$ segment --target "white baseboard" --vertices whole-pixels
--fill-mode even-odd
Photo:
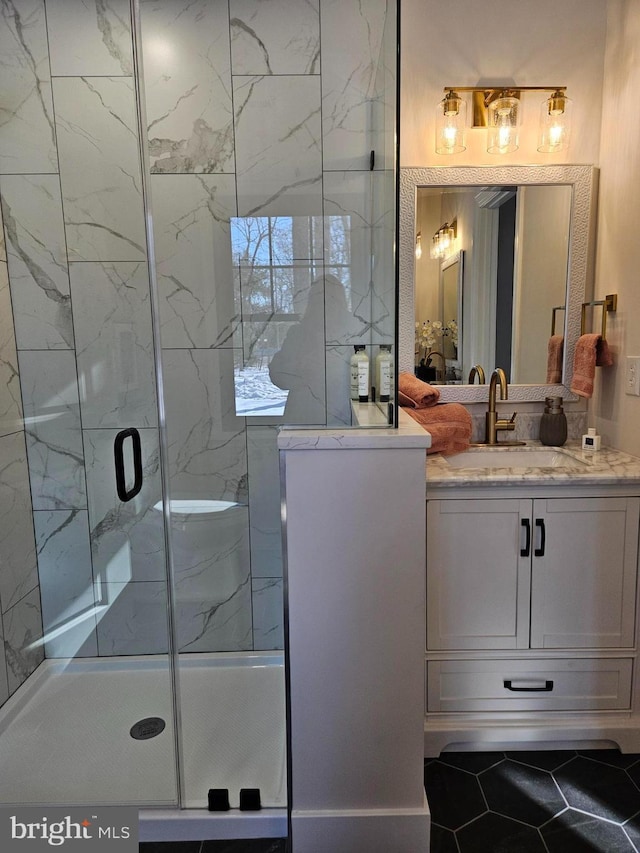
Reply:
[[[430,813],[425,795],[423,808],[417,809],[378,810],[325,810],[321,811],[293,810],[291,827],[292,835],[292,853],[390,853],[428,853],[430,840]]]

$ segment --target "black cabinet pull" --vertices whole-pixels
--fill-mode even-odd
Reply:
[[[141,445],[140,435],[137,429],[130,428],[120,431],[116,436],[114,442],[114,455],[116,486],[118,497],[123,503],[131,500],[140,492],[143,482],[143,475]],[[127,490],[124,463],[124,453],[123,448],[126,438],[131,438],[133,455],[134,473],[134,483],[131,489]]]
[[[546,536],[546,531],[544,519],[538,518],[535,522],[536,527],[540,529],[540,547],[534,549],[534,556],[539,557],[544,556],[545,552]]]
[[[504,680],[503,684],[505,688],[513,692],[549,692],[553,690],[554,681],[550,680],[545,680],[545,684],[544,687],[533,686],[527,687],[514,687],[512,680]]]
[[[527,517],[521,520],[521,525],[525,528],[526,532],[526,543],[524,548],[520,550],[520,557],[526,557],[530,556],[531,538],[531,530],[530,521]]]

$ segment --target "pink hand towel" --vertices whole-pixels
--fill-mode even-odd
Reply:
[[[433,406],[437,403],[440,397],[440,391],[429,384],[424,382],[408,372],[403,372],[399,374],[398,388],[400,405],[415,408],[421,408]]]
[[[439,452],[446,456],[466,450],[469,446],[472,433],[472,421],[471,416],[464,406],[458,403],[445,403],[422,409],[407,408],[408,414],[424,427],[431,434],[432,444],[426,453],[431,454]]]
[[[588,398],[592,397],[596,366],[612,366],[613,360],[607,342],[599,335],[595,333],[582,335],[578,340],[574,355],[574,368],[571,391],[583,397]]]
[[[547,373],[546,384],[556,384],[562,382],[562,364],[564,339],[562,335],[554,335],[549,338],[548,347]]]

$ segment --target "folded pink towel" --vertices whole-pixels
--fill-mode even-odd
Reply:
[[[564,339],[562,335],[552,335],[549,340],[548,345],[547,376],[546,380],[547,384],[556,384],[562,382],[562,364]]]
[[[466,450],[469,446],[472,433],[472,419],[470,414],[462,404],[456,403],[445,403],[430,407],[417,409],[413,408],[406,408],[407,413],[424,427],[432,436],[432,446],[427,450],[428,454],[439,452],[446,456]]]
[[[440,397],[440,391],[436,388],[425,382],[419,379],[409,372],[401,372],[399,375],[398,388],[400,405],[415,408],[422,408],[432,406],[436,404]]]
[[[574,370],[571,385],[571,391],[583,397],[588,398],[592,397],[596,366],[612,366],[613,360],[607,342],[598,334],[593,333],[582,335],[577,341],[574,356]]]

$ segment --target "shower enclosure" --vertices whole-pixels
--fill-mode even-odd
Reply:
[[[282,423],[336,426],[350,423],[348,364],[355,343],[364,343],[373,359],[380,343],[395,343],[396,3],[383,0],[121,0],[3,0],[0,6],[0,59],[4,92],[0,115],[0,187],[4,236],[0,269],[0,803],[49,804],[116,803],[183,808],[206,807],[208,788],[228,788],[232,807],[237,807],[240,788],[260,788],[263,808],[286,807],[285,715],[279,474],[275,432]]]

